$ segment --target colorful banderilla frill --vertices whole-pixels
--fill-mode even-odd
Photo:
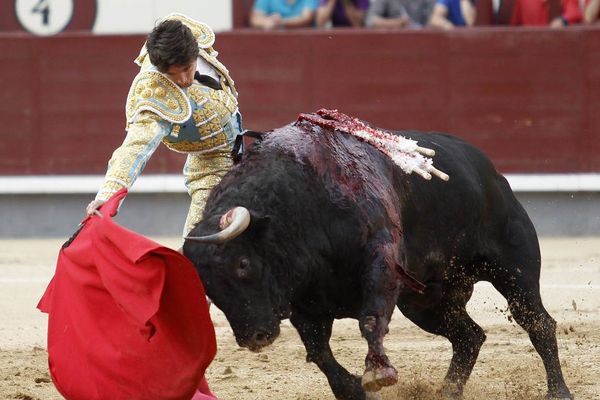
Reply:
[[[336,110],[320,109],[314,114],[299,114],[298,121],[305,120],[321,127],[350,134],[373,146],[387,156],[404,171],[409,174],[414,172],[428,180],[434,175],[445,181],[449,179],[448,175],[434,167],[432,158],[435,154],[434,150],[418,146],[416,141],[407,138],[370,127],[357,118],[351,117]]]

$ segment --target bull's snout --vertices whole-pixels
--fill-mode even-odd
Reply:
[[[246,340],[239,340],[238,343],[240,346],[245,347],[252,351],[256,352],[269,345],[274,341],[279,334],[279,329],[272,331],[265,329],[256,329]]]
[[[260,330],[262,331],[255,332],[251,340],[255,345],[256,346],[260,348],[264,347],[272,343],[272,340],[270,340],[270,336],[268,332],[264,331]]]

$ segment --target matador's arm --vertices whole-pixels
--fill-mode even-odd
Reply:
[[[96,200],[107,200],[116,192],[122,188],[130,188],[142,171],[147,162],[158,146],[163,138],[169,134],[170,123],[162,119],[152,112],[145,111],[138,114],[134,122],[129,125],[126,137],[121,145],[113,153],[108,165],[108,169],[106,173],[104,181],[96,196]]]

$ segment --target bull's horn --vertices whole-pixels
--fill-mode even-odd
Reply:
[[[203,243],[221,244],[233,239],[241,234],[250,225],[250,212],[244,207],[235,207],[227,212],[221,219],[221,226],[222,230],[217,233],[211,235],[198,237],[192,237],[188,236],[184,239],[186,240]]]

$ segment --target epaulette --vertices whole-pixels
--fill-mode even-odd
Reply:
[[[171,123],[182,123],[188,120],[191,115],[191,106],[188,98],[182,89],[157,70],[143,70],[134,79],[129,91],[126,104],[126,112],[127,122],[131,123],[140,112],[145,111],[149,111],[154,113]]]
[[[228,70],[217,58],[218,52],[212,47],[215,41],[215,33],[207,24],[197,21],[182,14],[174,13],[164,17],[161,21],[168,20],[179,20],[191,30],[198,43],[199,49],[199,56],[201,57],[218,71],[223,78],[221,84],[226,83],[229,87],[236,98],[238,94],[235,88],[235,83],[231,77]],[[134,61],[139,66],[143,69],[150,65],[146,44],[144,43],[140,52]]]
[[[225,80],[235,96],[237,97],[237,93],[235,87],[234,82],[230,75],[228,70],[217,58],[218,52],[214,50],[213,46],[215,41],[215,35],[213,30],[206,24],[195,20],[181,14],[174,13],[167,16],[163,19],[175,19],[180,21],[184,24],[189,27],[193,34],[196,38],[200,49],[199,56],[201,57],[219,71],[221,75]]]
[[[173,13],[164,17],[160,22],[167,20],[178,20],[180,21],[189,28],[196,39],[200,50],[211,54],[215,51],[212,47],[215,41],[215,33],[207,24],[197,21],[182,14]],[[137,65],[141,66],[147,58],[147,50],[145,42],[139,54],[134,61]]]
[[[214,67],[214,68],[218,70],[223,78],[227,83],[231,90],[233,95],[237,97],[237,92],[235,88],[235,84],[229,73],[228,69],[220,62],[219,62],[214,54],[217,52],[209,53],[200,51],[199,56],[201,57]]]
[[[178,20],[188,27],[189,27],[198,42],[199,47],[203,49],[207,49],[213,46],[215,39],[215,35],[213,30],[206,24],[188,17],[182,14],[177,13],[173,13],[164,17],[161,22],[165,20]]]

